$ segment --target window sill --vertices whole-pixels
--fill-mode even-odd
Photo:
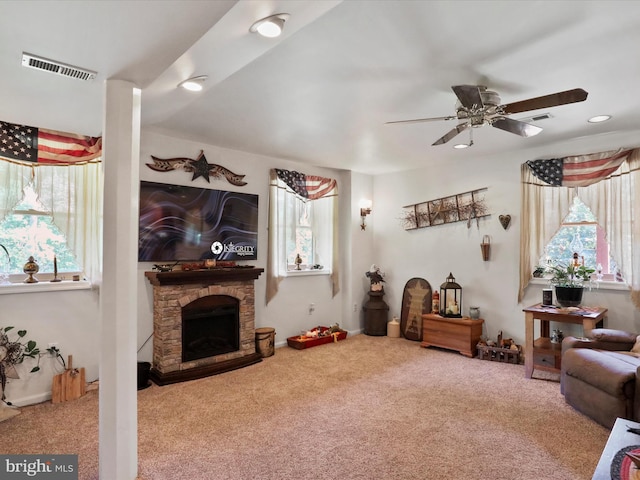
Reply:
[[[28,284],[24,283],[18,283],[0,284],[0,295],[7,294],[32,293],[37,293],[57,291],[78,290],[82,290],[91,289],[91,282],[86,280],[76,281],[65,280],[60,282],[40,281],[37,283]]]
[[[626,283],[622,282],[601,281],[601,282],[593,281],[591,287],[587,283],[584,288],[588,289],[590,288],[593,290],[611,290],[628,291],[629,287]],[[530,284],[537,285],[542,285],[548,287],[550,286],[549,279],[545,278],[533,278],[530,280]]]
[[[292,270],[286,272],[284,276],[288,277],[309,276],[326,275],[330,275],[332,271],[328,270]]]

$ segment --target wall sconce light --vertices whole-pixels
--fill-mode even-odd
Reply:
[[[360,210],[360,215],[362,220],[361,225],[361,230],[366,230],[366,228],[365,217],[370,214],[371,214],[372,210],[371,211],[372,201],[367,199],[363,199],[359,202]]]
[[[252,33],[258,33],[263,36],[269,38],[279,37],[282,32],[285,22],[291,15],[284,13],[272,15],[259,20],[252,24],[249,30]]]

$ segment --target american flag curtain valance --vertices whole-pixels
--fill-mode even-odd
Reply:
[[[298,195],[303,198],[314,200],[327,196],[334,195],[337,184],[336,180],[319,176],[307,175],[299,172],[279,169],[275,169],[278,179],[282,181]]]
[[[102,138],[85,136],[33,127],[13,124],[5,122],[0,122],[0,156],[10,160],[43,164],[71,164],[91,161],[101,156]]]
[[[553,186],[578,187],[584,187],[598,182],[616,171],[634,150],[626,149],[576,156],[571,156],[555,159],[534,160],[526,162],[534,176],[546,183]]]

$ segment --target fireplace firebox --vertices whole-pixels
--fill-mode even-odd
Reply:
[[[233,297],[220,295],[210,295],[193,301],[182,308],[182,361],[186,362],[236,351],[239,349],[239,301]]]

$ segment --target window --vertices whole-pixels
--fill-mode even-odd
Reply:
[[[605,232],[598,224],[596,218],[588,207],[576,196],[573,200],[569,213],[564,219],[560,228],[545,248],[545,253],[540,260],[540,265],[557,264],[569,264],[573,259],[574,252],[578,254],[579,261],[586,266],[594,269],[597,273],[602,275],[602,279],[612,281],[616,279],[617,267],[609,252],[609,246],[606,241]]]
[[[319,222],[315,219],[327,218],[330,213],[331,202],[321,199],[310,201],[302,199],[294,195],[288,195],[285,201],[285,209],[290,213],[285,215],[292,220],[285,224],[286,234],[286,265],[281,265],[282,273],[291,272],[302,270],[308,271],[310,270],[330,272],[331,268],[330,244],[332,227],[330,222]]]
[[[518,301],[522,301],[534,270],[544,256],[549,241],[559,230],[572,207],[576,195],[589,208],[606,234],[610,256],[617,264],[609,264],[610,272],[615,272],[616,280],[624,279],[617,286],[630,287],[630,298],[635,307],[640,308],[640,264],[637,260],[637,247],[640,236],[640,222],[636,221],[640,196],[640,149],[600,152],[592,154],[526,162],[521,165],[521,207],[520,263]],[[617,159],[623,161],[615,172],[608,168],[610,162]],[[550,176],[546,172],[558,172]]]
[[[324,273],[330,276],[333,296],[339,291],[339,276],[337,258],[337,203],[338,197],[336,180],[323,177],[307,175],[293,171],[274,169],[270,171],[267,277],[267,303],[276,295],[281,281],[288,276],[293,276],[303,273]]]
[[[28,184],[24,191],[24,197],[0,223],[0,244],[4,245],[8,252],[8,260],[3,250],[1,271],[6,274],[22,274],[24,264],[30,256],[33,256],[39,267],[39,272],[54,272],[54,255],[58,272],[79,272],[80,268],[68,247],[65,237],[53,221],[52,214],[42,204],[37,197],[32,184]]]
[[[0,243],[6,247],[9,253],[10,263],[4,250],[0,249],[0,272],[5,283],[7,274],[16,274],[21,280],[11,279],[22,283],[23,267],[31,255],[39,265],[39,273],[54,273],[54,255],[59,273],[82,273],[92,282],[100,279],[102,252],[102,167],[99,161],[70,165],[28,165],[0,160]]]

